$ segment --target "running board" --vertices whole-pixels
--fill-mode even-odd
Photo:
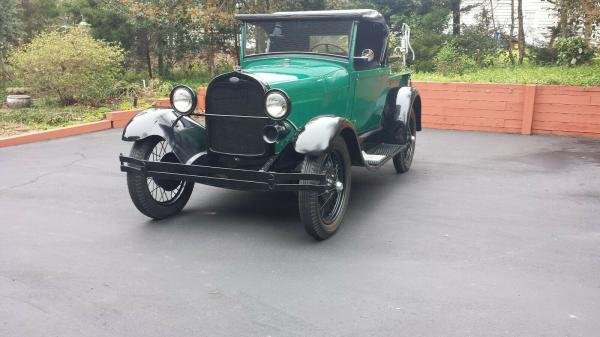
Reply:
[[[362,151],[363,160],[365,164],[368,169],[375,169],[380,167],[395,156],[397,154],[405,149],[406,145],[391,144],[381,143],[371,148],[367,151]]]

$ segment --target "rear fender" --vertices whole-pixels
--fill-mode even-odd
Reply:
[[[413,110],[415,114],[417,127],[417,131],[421,131],[421,99],[418,90],[412,87],[402,87],[397,90],[396,99],[396,108],[391,119],[397,122],[402,122],[403,125],[405,125],[410,111]]]
[[[345,118],[334,116],[321,116],[312,119],[299,131],[295,138],[294,147],[296,152],[307,155],[316,156],[331,149],[335,138],[339,135],[342,136],[347,146],[351,159],[353,165],[359,165],[363,167],[364,163],[356,132],[352,123]]]
[[[160,137],[166,140],[181,163],[190,163],[200,155],[206,152],[207,144],[206,129],[192,119],[186,116],[180,118],[175,125],[173,125],[180,115],[175,112],[171,109],[158,109],[152,108],[141,112],[132,119],[123,130],[122,139],[125,141],[136,141],[145,139],[149,137],[156,136]]]

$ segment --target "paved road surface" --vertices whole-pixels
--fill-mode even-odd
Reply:
[[[197,185],[189,204],[180,216],[161,222],[151,221],[138,213],[129,200],[124,177],[118,170],[117,154],[128,151],[129,144],[121,142],[119,129],[53,141],[0,149],[0,336],[12,337],[39,336],[358,336],[600,336],[600,141],[555,137],[508,135],[427,130],[420,133],[413,169],[406,175],[396,176],[390,163],[377,173],[355,169],[351,206],[340,232],[330,240],[318,244],[308,237],[299,223],[295,195],[230,191]]]

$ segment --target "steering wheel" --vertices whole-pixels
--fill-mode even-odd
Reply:
[[[325,52],[328,53],[332,53],[334,52],[330,51],[330,47],[334,47],[334,48],[339,50],[343,54],[347,54],[347,51],[345,50],[341,47],[337,45],[329,43],[321,43],[314,45],[310,50],[311,52],[318,48],[318,47],[325,46]]]

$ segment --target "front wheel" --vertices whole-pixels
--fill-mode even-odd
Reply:
[[[323,153],[317,157],[307,156],[302,165],[301,173],[325,174],[327,182],[331,187],[323,192],[305,191],[299,192],[299,206],[300,216],[303,223],[308,234],[312,236],[317,240],[324,240],[335,234],[342,221],[344,215],[347,209],[350,194],[351,182],[351,166],[350,157],[344,140],[338,136],[334,141],[331,151]],[[310,183],[310,181],[301,181],[300,183]]]
[[[127,172],[127,182],[130,195],[133,202],[137,209],[146,216],[156,219],[163,219],[174,215],[180,212],[186,204],[190,197],[195,184],[184,181],[148,177],[132,172]],[[178,163],[178,160],[168,144],[163,138],[153,137],[137,141],[133,145],[130,156],[136,159],[152,161]]]

